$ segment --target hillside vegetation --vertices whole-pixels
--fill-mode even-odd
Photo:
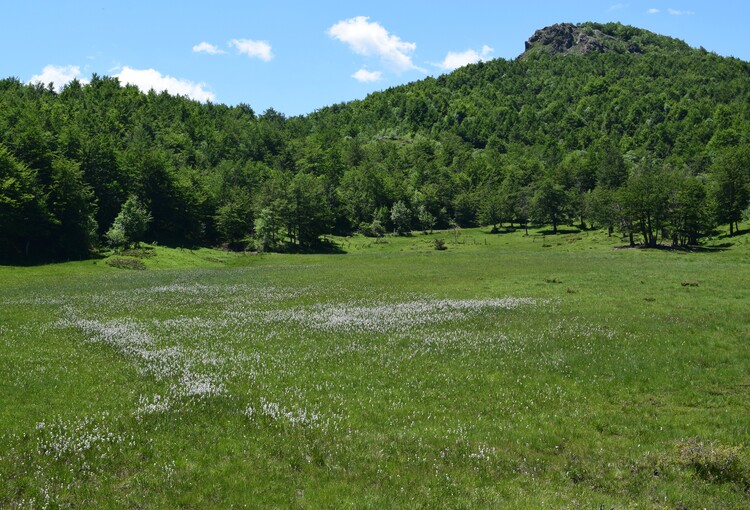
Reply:
[[[0,258],[5,263],[85,258],[99,245],[148,241],[181,246],[228,245],[266,250],[315,249],[321,233],[368,233],[482,225],[566,225],[605,227],[646,245],[696,243],[718,225],[728,225],[731,233],[738,229],[750,200],[750,64],[629,26],[591,23],[550,27],[531,36],[525,53],[515,60],[495,60],[464,67],[452,73],[375,93],[363,100],[327,107],[306,116],[289,118],[272,109],[259,115],[248,105],[203,104],[164,93],[143,93],[112,78],[95,76],[85,85],[75,80],[58,93],[43,85],[25,85],[13,77],[0,81]],[[148,213],[145,230],[136,237],[119,236],[113,224],[130,197]]]

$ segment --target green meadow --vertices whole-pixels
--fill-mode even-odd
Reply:
[[[135,254],[37,267],[0,267],[0,507],[5,508],[612,508],[749,508],[750,497],[750,235],[716,238],[694,251],[626,249],[621,239],[587,231],[548,235],[536,230],[495,234],[471,229],[381,238],[332,238],[340,254],[244,254],[147,246]],[[447,250],[435,250],[435,239],[444,239]]]

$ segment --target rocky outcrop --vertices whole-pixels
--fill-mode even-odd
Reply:
[[[529,40],[526,41],[525,46],[526,52],[539,45],[549,48],[551,53],[562,53],[573,47],[575,39],[575,34],[578,29],[575,25],[566,23],[552,25],[536,31]]]
[[[576,54],[583,55],[591,53],[600,53],[610,51],[621,53],[642,53],[641,48],[636,44],[628,44],[589,25],[577,25],[569,23],[560,23],[536,31],[525,43],[525,52],[522,57],[535,53],[558,54]]]

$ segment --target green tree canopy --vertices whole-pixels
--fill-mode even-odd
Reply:
[[[137,246],[144,238],[152,218],[150,213],[146,207],[140,202],[136,196],[131,195],[126,201],[107,233],[107,237],[112,245],[117,246],[123,246],[127,247],[134,244]]]

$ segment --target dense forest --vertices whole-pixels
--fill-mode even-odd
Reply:
[[[113,78],[94,75],[86,85],[74,80],[57,93],[51,86],[28,85],[13,77],[0,81],[0,262],[17,263],[86,258],[98,247],[144,241],[180,246],[217,245],[264,250],[304,250],[315,248],[322,233],[378,235],[459,226],[504,226],[549,225],[552,233],[563,225],[603,229],[645,246],[694,244],[721,224],[736,232],[750,201],[750,63],[691,48],[683,42],[628,26],[588,23],[580,25],[558,25],[536,32],[519,58],[477,63],[445,75],[378,92],[360,101],[334,105],[302,117],[287,117],[271,108],[260,115],[247,105],[204,104],[165,93],[144,93]]]

